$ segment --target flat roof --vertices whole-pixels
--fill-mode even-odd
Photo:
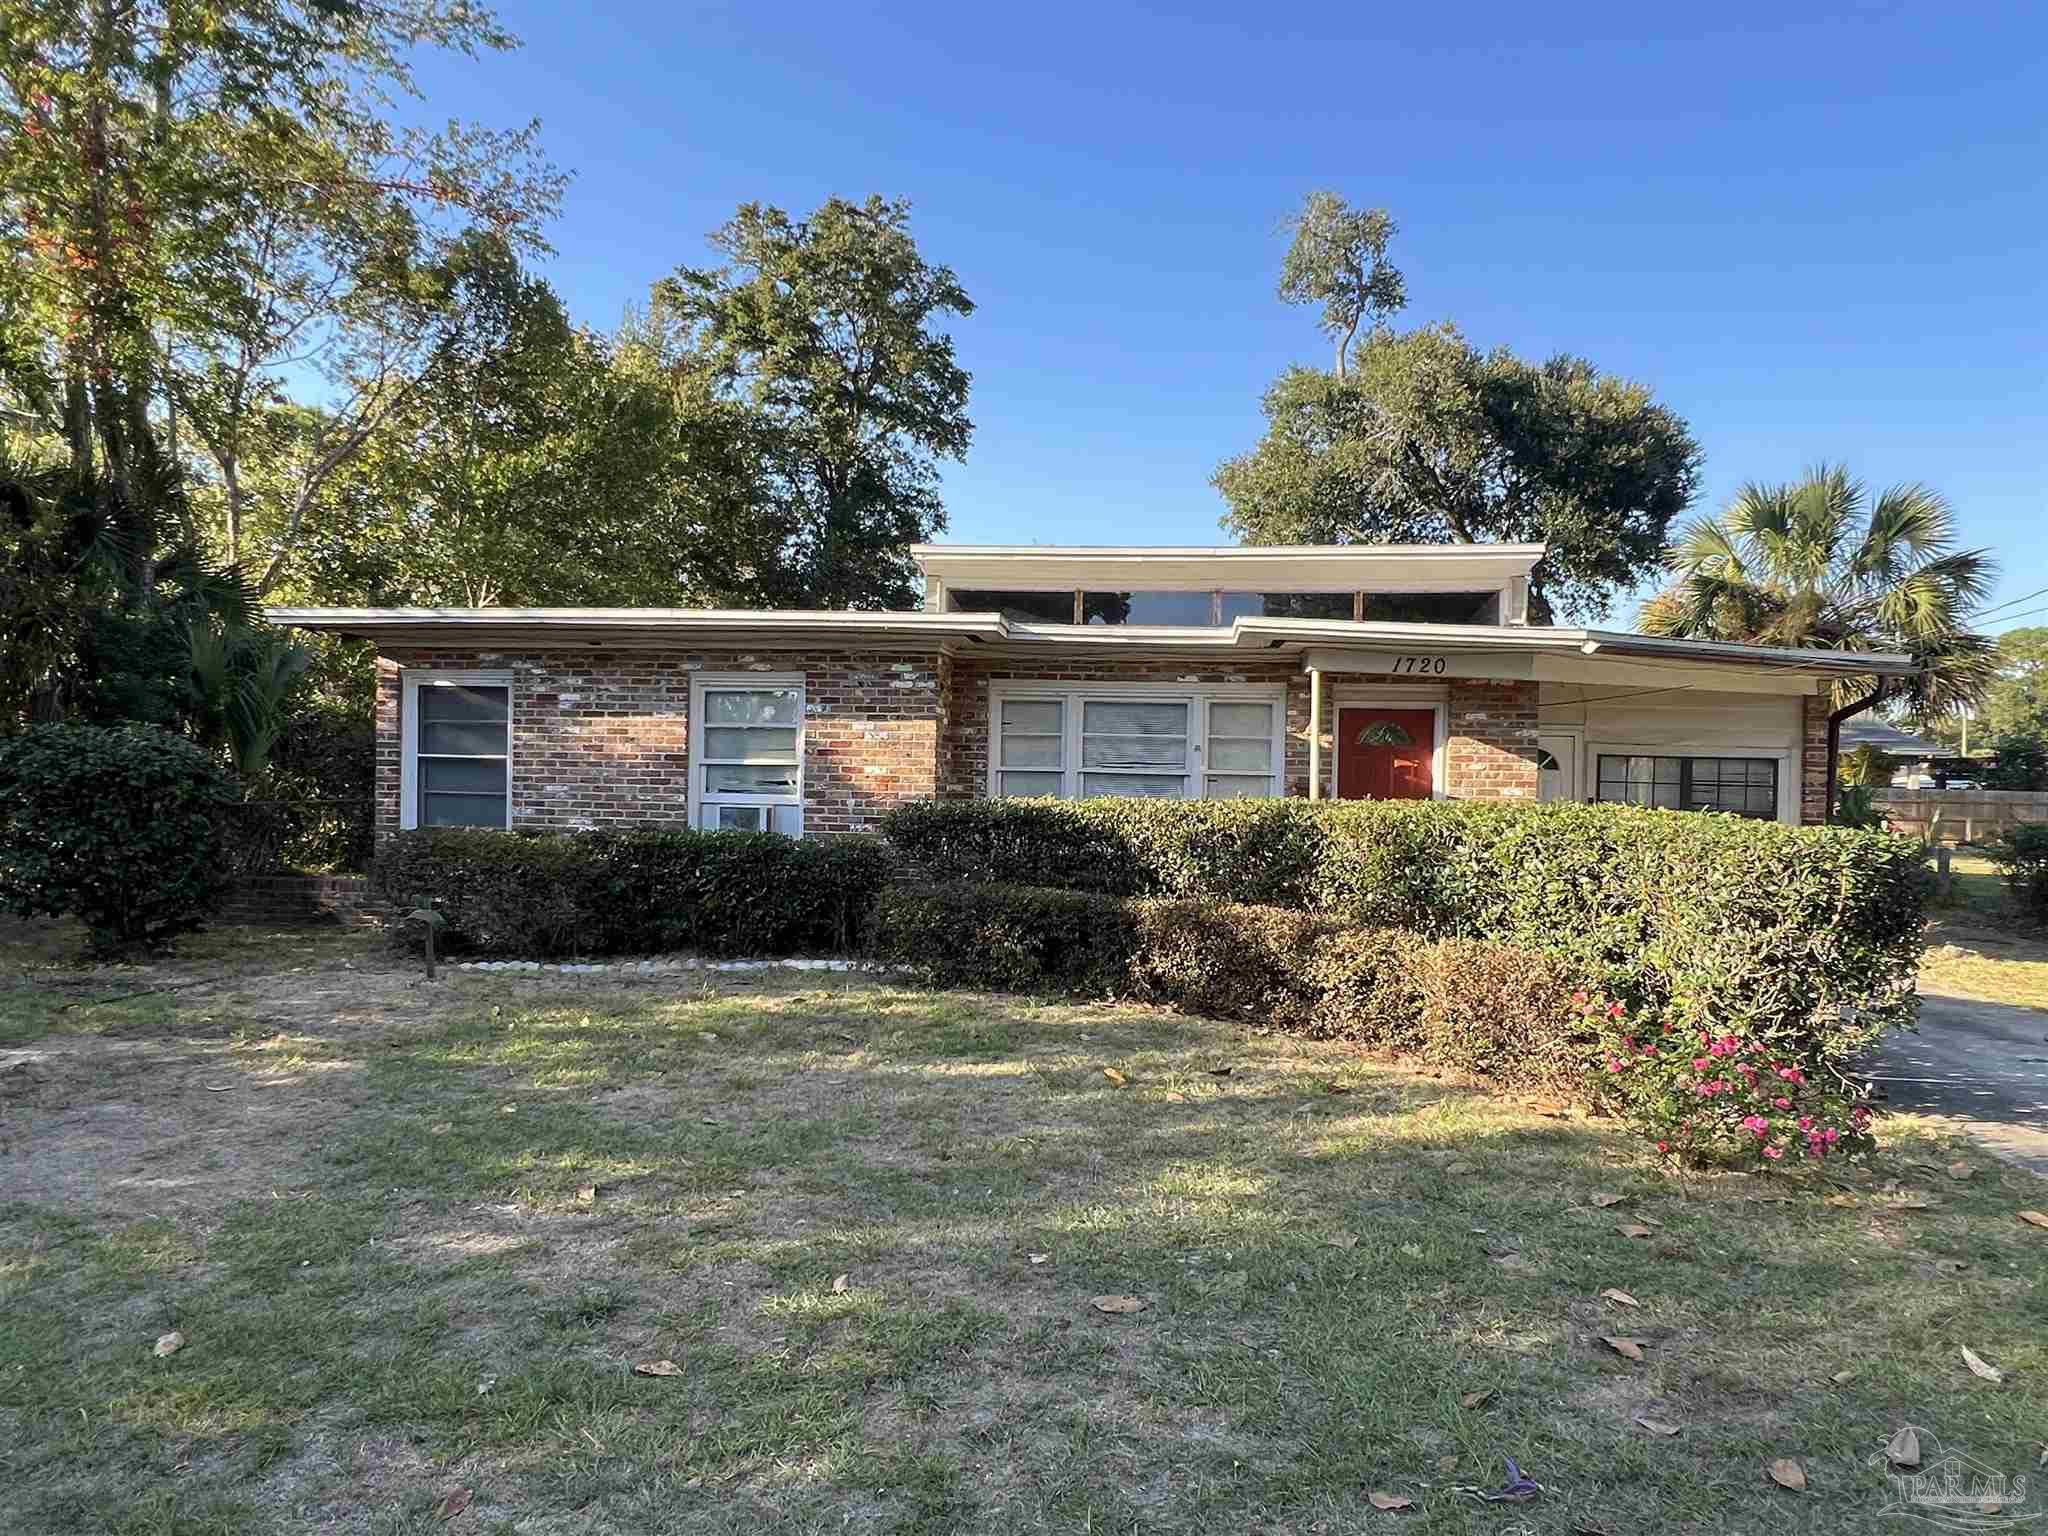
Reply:
[[[1918,665],[1906,655],[1744,645],[1581,628],[1242,617],[1218,627],[1026,624],[996,614],[919,611],[751,610],[641,608],[273,608],[267,614],[275,624],[396,644],[551,645],[624,646],[708,642],[750,647],[917,645],[963,652],[982,646],[1017,652],[1159,652],[1295,659],[1311,651],[1430,651],[1476,657],[1519,653],[1654,661],[1821,677],[1911,675]]]

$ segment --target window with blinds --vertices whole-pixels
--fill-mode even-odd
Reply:
[[[800,835],[802,816],[802,751],[803,691],[801,685],[751,686],[705,679],[695,687],[693,701],[693,823],[704,830],[742,830]]]
[[[1230,798],[1281,794],[1283,704],[1280,689],[1249,695],[1102,690],[1018,691],[997,695],[992,712],[991,793],[1007,796],[1182,798]]]
[[[473,827],[504,828],[509,827],[510,687],[422,680],[415,683],[414,779],[414,825],[422,827]]]

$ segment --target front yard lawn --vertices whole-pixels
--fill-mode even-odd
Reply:
[[[227,934],[150,971],[70,972],[16,946],[0,1006],[0,1530],[153,1532],[1147,1531],[1648,1533],[1890,1530],[1881,1449],[1900,1424],[1917,1424],[1927,1463],[1950,1451],[2012,1476],[2048,1457],[2048,1234],[2016,1218],[2048,1204],[2042,1183],[1896,1121],[1879,1167],[1818,1178],[1676,1180],[1606,1127],[1300,1041],[1134,1008],[1051,1005],[810,975],[513,978],[451,972],[429,987],[367,940]],[[1507,1453],[1547,1490],[1532,1504],[1483,1505],[1458,1489],[1499,1484]],[[1776,1458],[1802,1465],[1805,1493],[1769,1481]],[[1098,1311],[1096,1297],[1137,1297],[1141,1311]],[[1973,1376],[1964,1345],[2005,1378]]]

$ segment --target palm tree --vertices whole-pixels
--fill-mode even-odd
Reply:
[[[1996,577],[1997,566],[1985,550],[1955,550],[1954,512],[1942,496],[1920,483],[1894,486],[1869,502],[1865,488],[1841,467],[1822,464],[1794,485],[1745,484],[1721,515],[1687,524],[1664,558],[1675,582],[1643,607],[1638,627],[1650,634],[1718,639],[1776,646],[1907,653],[1925,669],[1915,677],[1893,681],[1883,697],[1922,720],[1943,718],[1976,699],[1995,674],[1992,643],[1966,626]],[[1877,702],[1875,680],[1851,678],[1836,684],[1837,705]]]

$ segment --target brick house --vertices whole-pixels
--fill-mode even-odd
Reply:
[[[1825,820],[1830,763],[1829,690],[1838,679],[1909,673],[1908,658],[1681,641],[1527,622],[1529,576],[1542,545],[1179,548],[916,547],[926,606],[903,612],[535,609],[274,609],[278,623],[373,640],[378,648],[378,829],[440,824],[560,829],[659,821],[806,835],[868,831],[890,806],[935,797],[1058,795],[1393,797],[1623,800],[1800,822]]]

